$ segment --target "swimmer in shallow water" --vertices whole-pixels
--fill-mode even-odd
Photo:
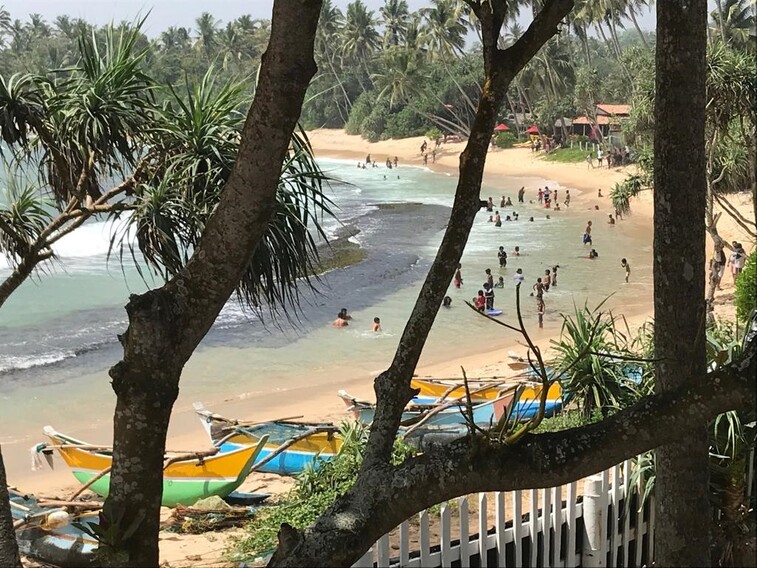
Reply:
[[[374,317],[373,322],[372,331],[375,332],[381,332],[382,330],[380,319],[379,317]]]
[[[445,296],[443,300],[442,306],[450,309],[452,301],[451,297],[447,296]]]

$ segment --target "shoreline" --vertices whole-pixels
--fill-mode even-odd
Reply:
[[[283,417],[300,416],[309,421],[341,421],[348,418],[343,403],[335,395],[340,388],[359,398],[374,400],[373,378],[390,365],[390,358],[380,368],[370,372],[358,371],[348,366],[302,370],[303,379],[278,387],[270,383],[252,386],[246,393],[238,387],[217,390],[217,396],[201,401],[212,411],[239,420],[272,420]],[[532,197],[537,185],[554,182],[560,190],[570,188],[576,211],[598,207],[605,212],[611,208],[608,189],[632,171],[629,167],[616,170],[587,169],[586,164],[566,164],[541,160],[528,149],[514,148],[505,150],[494,149],[487,157],[484,185],[488,188],[500,187],[503,193],[513,195],[517,189],[508,180],[513,177],[533,182],[527,187]],[[381,161],[387,156],[398,156],[400,165],[417,167],[452,176],[456,176],[459,154],[465,143],[445,144],[435,163],[424,166],[417,150],[423,137],[371,144],[357,136],[349,136],[340,131],[318,131],[308,133],[317,157],[363,160],[368,151]],[[505,377],[516,374],[506,366],[508,350],[525,356],[526,349],[513,332],[497,333],[497,341],[433,354],[426,348],[416,369],[416,376],[462,377],[462,367],[469,377]],[[77,486],[73,477],[61,460],[56,458],[57,469],[29,473],[28,459],[6,462],[10,482],[25,490],[48,496],[69,496]],[[167,444],[169,448],[208,448],[209,442],[192,410],[186,379],[183,392],[173,409]],[[161,536],[161,562],[169,561],[171,566],[186,565],[189,555],[197,555],[196,542],[206,543],[212,549],[220,549],[229,531],[213,535],[218,541],[210,542],[202,535]],[[622,221],[640,234],[652,230],[652,192],[647,192],[632,203],[633,215]],[[292,480],[271,474],[254,474],[242,485],[241,490],[263,491],[280,494],[291,489]],[[546,319],[544,329],[536,328],[532,321],[528,324],[531,337],[548,359],[552,340],[559,338],[562,317]],[[110,438],[113,426],[107,421],[101,424],[85,423],[63,431],[99,444]],[[653,316],[653,305],[646,301],[613,312],[623,316],[632,332]],[[732,291],[730,276],[725,275],[718,314],[728,313],[727,297]],[[198,352],[189,363],[195,374],[209,365],[203,354]],[[733,233],[724,215],[720,228],[723,237],[730,237]],[[596,197],[597,188],[602,188],[603,198]],[[108,404],[116,401],[111,392]],[[213,370],[223,375],[223,367]]]

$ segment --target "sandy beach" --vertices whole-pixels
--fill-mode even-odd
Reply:
[[[288,389],[285,397],[275,390],[256,398],[257,413],[252,417],[247,397],[238,393],[219,393],[218,399],[202,401],[212,410],[233,418],[263,420],[302,415],[307,420],[339,421],[345,418],[343,405],[334,395],[337,388],[342,388],[359,397],[373,399],[372,376],[351,376],[348,368],[318,373],[311,382]],[[588,169],[586,164],[568,164],[545,161],[528,149],[516,148],[504,150],[496,149],[488,154],[484,184],[495,186],[503,176],[553,180],[562,188],[569,188],[577,206],[593,209],[596,204],[602,211],[611,210],[608,196],[610,188],[633,170],[633,166],[615,169]],[[363,160],[367,154],[380,161],[397,156],[400,165],[424,166],[419,151],[423,137],[370,143],[357,136],[350,136],[339,130],[315,130],[308,135],[317,156]],[[506,347],[483,344],[474,352],[448,358],[422,359],[417,375],[460,377],[462,366],[469,376],[504,377],[511,373],[506,364],[508,350],[525,356],[526,349],[514,339]],[[198,563],[210,565],[219,560],[225,537],[216,535],[210,540],[206,536],[190,537],[164,534],[162,540],[163,560],[173,567]],[[19,464],[9,466],[9,480],[25,489],[47,495],[66,496],[74,487],[72,475],[60,463],[55,471],[30,473]],[[174,448],[207,448],[208,443],[191,410],[177,405],[173,416],[168,446]],[[622,221],[640,231],[652,231],[652,192],[646,192],[632,203],[632,215]],[[465,143],[450,143],[442,146],[435,163],[426,165],[429,169],[454,175]],[[292,483],[272,475],[253,474],[243,488],[278,493],[287,489]],[[719,223],[720,235],[729,240],[741,240],[749,252],[751,246],[743,233],[727,215]],[[731,314],[732,282],[729,273],[722,278],[724,291],[719,293],[718,313],[727,317]],[[544,329],[534,331],[534,337],[543,351],[549,349],[549,340],[559,335],[559,322],[555,321]],[[652,306],[649,302],[627,315],[630,328],[636,328],[652,316]],[[732,200],[742,213],[751,215],[751,199],[738,197]],[[602,189],[603,198],[597,197],[597,189]]]

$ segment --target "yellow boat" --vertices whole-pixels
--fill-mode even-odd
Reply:
[[[163,490],[162,505],[172,507],[180,504],[192,505],[199,499],[215,495],[224,497],[237,489],[248,475],[256,458],[267,442],[267,437],[263,437],[256,445],[243,445],[226,452],[222,451],[202,458],[185,458],[168,464],[163,471]],[[77,480],[84,484],[112,466],[112,451],[107,448],[95,446],[56,432],[52,427],[46,426],[43,430],[44,434],[50,438],[51,444],[39,444],[36,448],[36,452],[45,452],[52,448],[56,449],[72,471]],[[110,483],[110,475],[106,474],[93,483],[89,489],[101,496],[107,497]]]
[[[448,381],[413,378],[411,382],[411,388],[418,389],[419,393],[414,400],[414,402],[430,404],[465,398],[465,387]],[[542,392],[542,386],[538,384],[520,386],[516,404],[513,411],[514,415],[522,419],[530,418],[538,407],[539,400]],[[506,391],[512,389],[512,384],[508,385],[496,382],[489,387],[480,382],[470,381],[469,386],[472,403],[481,403],[493,400],[501,396]],[[563,401],[561,385],[556,382],[549,386],[547,394],[546,415],[551,416],[562,408]]]

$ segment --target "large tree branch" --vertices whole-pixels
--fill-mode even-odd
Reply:
[[[377,405],[363,470],[388,463],[403,409],[413,394],[408,383],[416,367],[437,312],[455,269],[461,258],[476,214],[481,206],[480,191],[486,157],[497,115],[506,95],[509,84],[535,51],[557,32],[557,24],[572,8],[573,0],[549,0],[522,38],[512,47],[503,52],[497,48],[497,41],[506,10],[504,0],[482,2],[469,2],[481,24],[484,41],[485,76],[477,110],[468,142],[460,158],[459,178],[450,219],[435,259],[426,278],[400,340],[391,366],[375,380]]]
[[[754,338],[740,361],[698,378],[691,378],[677,389],[645,398],[635,405],[597,423],[579,428],[540,434],[528,434],[515,444],[501,444],[481,436],[463,438],[434,448],[393,468],[373,469],[369,473],[371,483],[355,487],[339,500],[302,536],[289,534],[297,553],[287,557],[277,553],[271,561],[270,566],[303,566],[306,559],[319,560],[333,566],[349,566],[366,551],[373,542],[419,511],[446,500],[475,492],[504,491],[559,486],[601,471],[645,451],[679,440],[687,436],[693,426],[705,424],[721,413],[731,409],[752,408],[757,404],[757,342]],[[310,546],[307,557],[300,548]],[[318,540],[308,538],[317,534]]]

